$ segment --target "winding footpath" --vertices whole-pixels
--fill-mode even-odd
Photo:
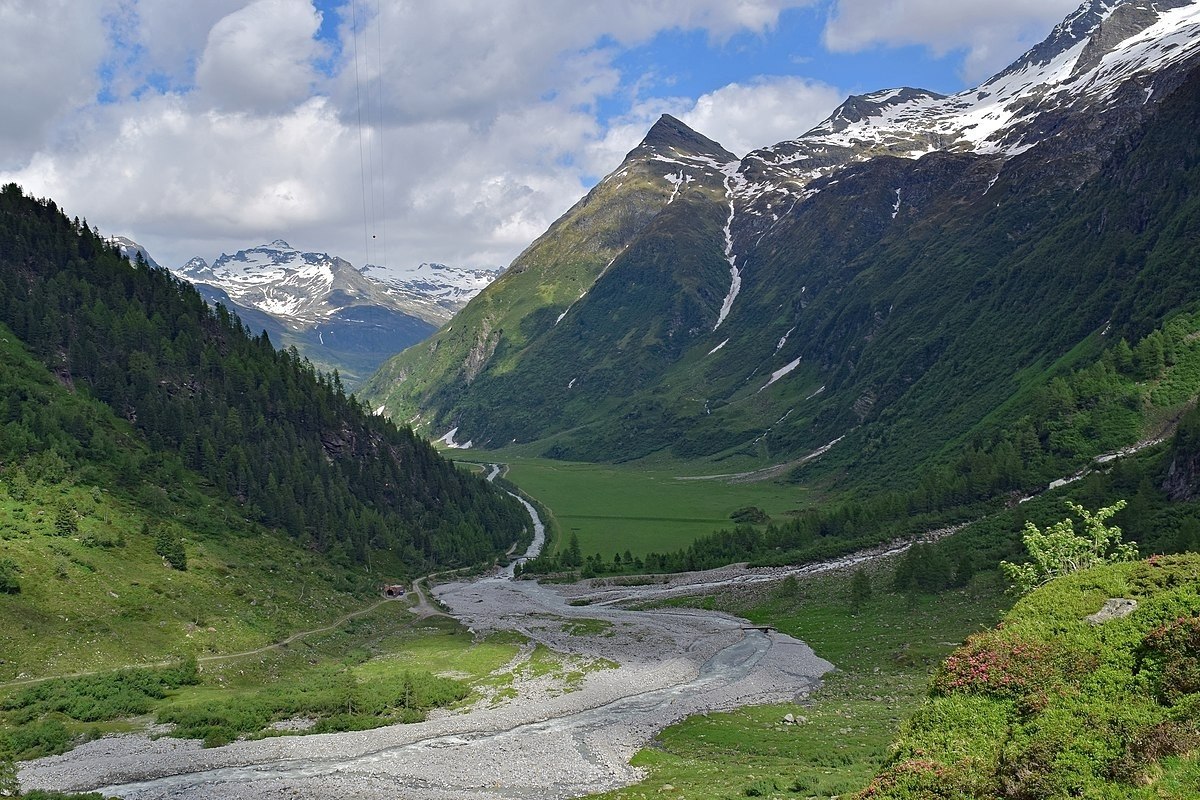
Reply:
[[[297,641],[313,635],[330,631],[342,626],[349,621],[372,612],[388,603],[402,602],[402,598],[394,597],[381,599],[363,608],[344,614],[331,622],[319,627],[294,633],[279,641],[253,649],[229,653],[201,656],[196,658],[197,664],[202,664],[242,658],[262,654],[285,647]],[[111,672],[113,668],[106,668],[55,675],[49,675],[0,682],[0,689],[4,689],[37,684],[53,680],[81,677]],[[423,594],[418,590],[419,605],[409,609],[421,616],[427,616],[441,612],[427,604]],[[130,669],[161,668],[170,667],[179,663],[177,659],[129,665]],[[428,613],[422,613],[425,609],[422,604],[428,607]]]
[[[832,666],[790,636],[750,629],[745,621],[723,614],[691,610],[635,611],[611,605],[569,605],[580,590],[512,580],[512,567],[480,580],[442,584],[431,590],[438,602],[479,635],[512,629],[560,653],[616,662],[616,668],[590,671],[577,691],[526,693],[502,705],[437,716],[425,722],[349,733],[269,738],[205,750],[198,742],[134,734],[104,737],[65,754],[29,762],[19,772],[23,788],[100,792],[133,800],[167,798],[257,800],[272,798],[407,798],[437,800],[456,798],[565,798],[614,788],[640,780],[628,760],[664,727],[692,714],[756,703],[789,701],[805,695]],[[530,514],[535,536],[525,556],[535,556],[544,544],[544,528],[535,508],[519,497]],[[637,599],[634,586],[625,599]]]

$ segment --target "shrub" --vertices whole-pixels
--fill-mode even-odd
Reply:
[[[6,797],[16,795],[19,791],[19,784],[15,765],[11,756],[7,751],[0,749],[0,797]]]
[[[8,558],[0,559],[0,593],[15,594],[21,591],[17,576],[20,571],[20,567],[15,562]]]
[[[1159,701],[1171,706],[1185,695],[1200,692],[1200,617],[1181,617],[1171,622],[1154,628],[1143,639],[1139,653],[1139,669],[1150,674],[1155,685]]]
[[[778,790],[778,786],[774,781],[760,778],[744,789],[744,795],[748,797],[766,797]]]
[[[920,758],[910,758],[893,765],[882,772],[857,796],[859,800],[882,797],[947,798],[957,796],[954,791],[957,784],[952,769],[936,761]]]
[[[1122,500],[1093,514],[1080,505],[1067,500],[1072,511],[1083,519],[1086,528],[1085,535],[1076,535],[1073,522],[1069,517],[1043,530],[1027,521],[1022,540],[1033,563],[1015,564],[1005,561],[1001,562],[1001,567],[1018,593],[1026,593],[1054,578],[1104,563],[1135,560],[1137,556],[1136,545],[1121,542],[1121,529],[1116,526],[1106,526],[1104,522],[1126,506],[1126,501]]]
[[[735,522],[741,524],[765,524],[770,518],[763,509],[755,506],[744,506],[733,511],[730,515],[730,519]]]
[[[1185,755],[1200,748],[1200,725],[1195,721],[1184,722],[1173,720],[1166,720],[1138,731],[1127,744],[1124,754],[1110,768],[1110,777],[1128,783],[1142,783],[1150,768],[1165,758]]]
[[[933,689],[935,693],[947,694],[958,692],[1014,699],[1022,699],[1042,693],[1061,681],[1064,674],[1077,675],[1095,665],[1093,659],[1075,657],[1058,645],[994,631],[987,631],[970,638],[964,646],[947,658],[934,677]]]
[[[8,733],[9,746],[16,759],[24,760],[66,752],[72,745],[71,737],[64,725],[56,719],[31,723],[18,727]]]

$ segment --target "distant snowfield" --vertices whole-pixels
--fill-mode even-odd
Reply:
[[[193,283],[209,285],[224,291],[234,303],[283,319],[295,330],[324,321],[348,306],[377,306],[395,309],[438,325],[444,322],[502,273],[502,268],[472,269],[427,263],[409,268],[387,267],[373,265],[357,268],[343,259],[325,253],[301,252],[282,239],[230,254],[222,254],[211,266],[198,257],[172,272]]]

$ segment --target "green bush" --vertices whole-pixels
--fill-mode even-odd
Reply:
[[[159,722],[175,725],[174,736],[203,739],[206,746],[220,746],[242,737],[264,735],[272,723],[291,718],[315,719],[313,733],[368,729],[398,722],[407,723],[422,721],[430,708],[445,706],[463,699],[470,692],[464,683],[425,672],[406,670],[369,685],[360,685],[352,672],[326,669],[307,674],[302,682],[273,686],[245,695],[165,708],[156,715]]]
[[[153,707],[154,701],[166,697],[170,690],[200,682],[195,659],[189,659],[172,668],[139,668],[79,677],[49,680],[20,690],[6,697],[0,704],[7,722],[17,725],[26,725],[49,714],[58,713],[82,722],[96,722],[147,713]]]
[[[0,593],[13,594],[18,594],[21,590],[20,585],[17,577],[20,572],[20,568],[15,562],[8,558],[0,559]]]
[[[72,738],[64,725],[59,720],[40,720],[14,729],[6,734],[8,748],[17,760],[26,760],[66,752],[72,745]]]
[[[858,797],[862,800],[934,798],[1007,798],[1015,800],[1068,797],[1117,798],[1194,798],[1200,742],[1200,555],[1191,554],[1101,565],[1056,578],[1023,598],[996,629],[975,635],[947,659],[935,675],[926,704],[902,728],[889,764]],[[1126,597],[1139,603],[1132,615],[1094,625],[1085,619],[1111,597]]]

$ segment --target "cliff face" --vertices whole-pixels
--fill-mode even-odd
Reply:
[[[1161,488],[1174,501],[1189,501],[1200,497],[1200,408],[1196,408],[1187,414],[1181,422],[1176,434],[1171,460]]]

